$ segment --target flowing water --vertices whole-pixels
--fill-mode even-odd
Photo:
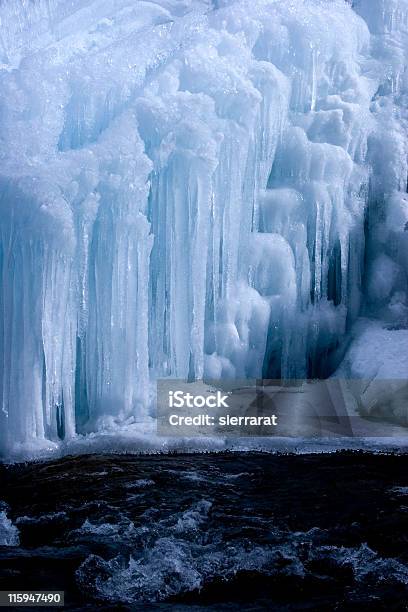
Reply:
[[[347,453],[294,456],[255,454],[169,455],[144,456],[116,455],[71,457],[55,462],[1,467],[0,560],[0,589],[64,589],[67,610],[271,610],[405,610],[408,599],[408,455]]]

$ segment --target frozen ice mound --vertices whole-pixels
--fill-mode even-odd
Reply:
[[[285,0],[221,1],[39,0],[34,4],[3,3],[0,7],[1,30],[0,47],[0,262],[2,278],[0,341],[0,451],[7,456],[15,448],[48,449],[109,424],[143,421],[149,415],[149,381],[158,377],[284,377],[327,376],[333,369],[333,357],[363,306],[400,324],[406,313],[407,235],[406,231],[407,123],[407,0],[356,0],[354,8],[342,0]],[[363,298],[368,273],[368,301]]]
[[[350,386],[354,395],[357,399],[360,414],[382,421],[386,420],[408,427],[408,329],[396,329],[390,328],[380,321],[360,319],[353,329],[353,339],[342,363],[335,375],[353,381]]]

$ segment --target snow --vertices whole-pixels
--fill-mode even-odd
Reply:
[[[367,416],[381,417],[387,421],[408,426],[408,329],[390,329],[380,321],[360,319],[353,329],[354,339],[350,346],[340,367],[336,372],[336,376],[353,381],[354,392],[358,400],[360,413]]]
[[[361,337],[351,329],[361,314],[388,324],[387,347],[407,324],[407,182],[408,0],[243,0],[71,0],[38,0],[0,5],[0,263],[2,290],[0,298],[0,454],[34,455],[74,444],[92,446],[92,436],[137,429],[146,444],[157,445],[149,424],[154,412],[150,389],[156,378],[328,376],[333,355],[352,333],[356,340],[347,357],[350,371],[369,379],[370,358],[360,373],[359,341],[376,350],[377,332],[368,326]]]

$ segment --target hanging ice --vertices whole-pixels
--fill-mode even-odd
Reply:
[[[13,2],[0,5],[0,182],[0,267],[1,271],[0,322],[0,447],[5,454],[15,445],[49,445],[102,427],[107,417],[117,423],[143,419],[149,408],[149,381],[157,377],[296,377],[329,375],[340,361],[344,338],[363,307],[391,322],[407,320],[407,114],[407,0],[355,0],[354,7],[344,0],[165,0],[133,2],[129,0],[42,0]]]

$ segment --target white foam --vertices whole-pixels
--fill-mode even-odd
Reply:
[[[6,512],[3,509],[0,513],[0,546],[8,546],[13,547],[18,546],[20,542],[19,537],[19,531],[18,529],[7,516]]]

